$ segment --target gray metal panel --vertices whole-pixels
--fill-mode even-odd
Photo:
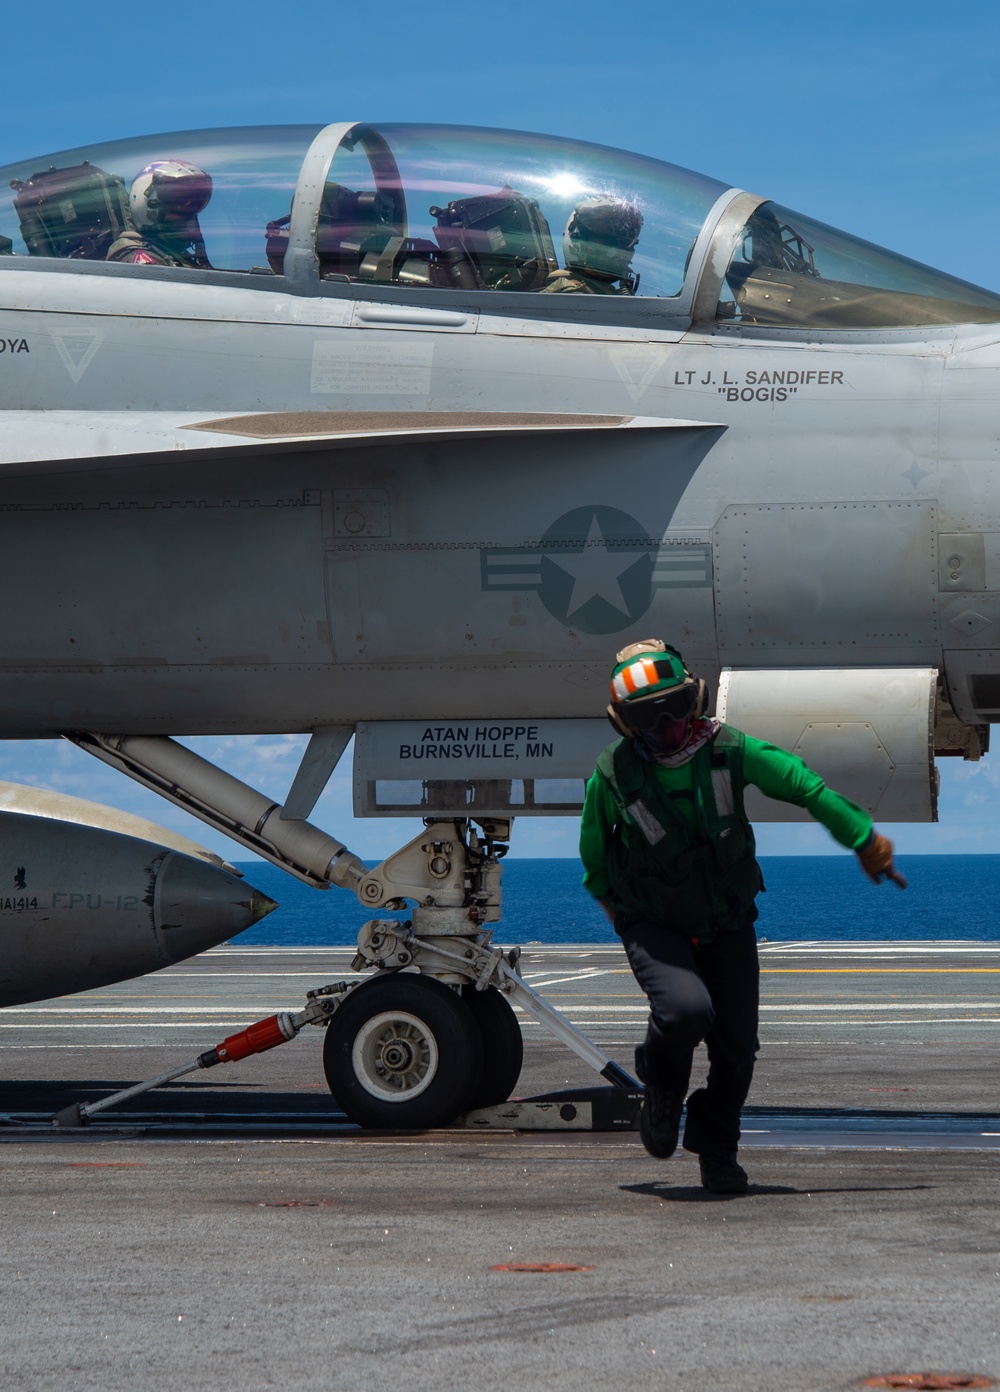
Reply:
[[[282,820],[304,819],[309,817],[354,734],[353,726],[325,726],[315,730],[303,755],[280,813]]]
[[[887,650],[933,647],[937,640],[935,510],[932,502],[861,501],[727,507],[714,531],[717,616],[722,660],[745,661],[739,654],[753,654],[758,662],[763,652],[816,651],[856,655],[859,648]]]
[[[391,815],[405,816],[461,813],[535,815],[580,811],[585,785],[600,753],[614,736],[606,719],[493,720],[480,717],[421,721],[359,722],[354,755],[354,808],[356,816]]]
[[[795,753],[837,790],[885,821],[918,822],[936,821],[936,776],[933,764],[933,716],[938,673],[935,668],[829,669],[788,670],[725,670],[721,677],[718,707],[720,718],[751,735]],[[788,822],[810,820],[806,810],[766,798],[757,788],[748,788],[746,806],[751,819]]]
[[[67,665],[159,666],[173,663],[246,664],[332,662],[332,652],[323,596],[321,510],[317,503],[292,505],[237,495],[225,500],[136,498],[66,509],[35,507],[0,512],[0,574],[5,592],[19,599],[0,608],[0,668]]]
[[[397,447],[389,441],[367,471],[369,488],[385,487],[392,534],[376,538],[337,536],[327,543],[329,604],[338,659],[374,662],[422,662],[434,654],[451,667],[546,661],[556,644],[565,655],[604,663],[622,635],[639,623],[679,627],[711,619],[709,557],[702,539],[675,548],[661,542],[678,502],[717,437],[713,430],[616,431],[613,470],[607,468],[608,451],[593,433],[524,435],[513,452],[503,440],[483,438],[477,446],[475,471],[468,470],[465,452],[445,439]],[[349,492],[348,481],[338,479],[337,488]]]
[[[18,735],[83,728],[179,733],[303,730],[370,717],[459,715],[468,710],[517,717],[529,698],[537,716],[599,714],[609,649],[636,625],[699,635],[698,658],[714,667],[709,556],[704,532],[666,533],[675,504],[721,432],[639,420],[626,426],[452,431],[215,446],[210,433],[184,432],[192,448],[96,460],[20,465],[2,486],[0,571],[22,606],[8,609],[0,662],[0,729]],[[524,573],[495,585],[491,564],[509,563],[513,554]],[[476,469],[468,469],[469,439],[474,437]],[[69,444],[74,432],[66,421],[59,437]]]
[[[1000,634],[1000,532],[942,533],[939,537],[940,622],[943,642],[948,646],[981,649],[995,642]]]
[[[986,560],[984,535],[980,533],[940,533],[938,540],[939,566],[939,585],[942,592],[977,591],[998,587],[986,583]],[[1000,540],[1000,534],[992,534],[996,540]]]
[[[309,297],[313,308],[324,303],[339,320],[353,301],[383,303],[393,302],[454,312],[588,325],[606,324],[643,331],[683,330],[689,321],[686,315],[679,315],[674,298],[633,296],[548,295],[489,290],[464,290],[309,280],[294,294],[285,277],[234,271],[197,271],[165,266],[139,266],[104,262],[40,260],[36,263],[25,257],[0,257],[0,274],[11,278],[4,282],[4,296],[20,301],[37,276],[63,279],[66,298],[71,297],[79,284],[102,288],[117,284],[127,292],[141,291],[144,284],[158,287],[167,306],[177,292],[194,288],[196,293],[255,291],[267,296]],[[34,292],[35,303],[46,294]],[[909,338],[923,337],[909,330]]]
[[[942,642],[948,646],[980,649],[997,641],[1000,636],[1000,593],[995,592],[979,592],[941,594],[940,617]]]
[[[353,723],[366,718],[457,718],[470,709],[489,709],[491,719],[519,718],[529,701],[537,718],[595,717],[606,705],[608,659],[606,651],[598,658],[459,662],[439,660],[369,663],[306,664],[236,665],[189,664],[0,666],[0,739],[48,737],[93,725],[97,718],[128,733],[157,733],[177,735],[307,732],[321,724]]]

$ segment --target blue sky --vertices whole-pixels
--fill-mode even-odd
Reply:
[[[378,4],[204,0],[194,7],[97,7],[54,0],[42,7],[18,6],[5,12],[4,120],[0,126],[0,165],[94,140],[203,126],[331,121],[337,119],[440,121],[539,130],[624,147],[704,171],[972,281],[1000,290],[996,229],[1000,220],[1000,7],[976,1],[844,0],[826,8],[791,0],[721,0],[699,9],[665,0],[614,6],[581,0],[450,8],[382,0]],[[231,843],[203,832],[162,802],[64,743],[0,744],[0,777],[46,785],[116,804],[179,827],[232,855]],[[896,829],[903,852],[1000,851],[1000,754],[975,766],[945,761],[940,825]],[[253,741],[197,740],[194,746],[276,797],[284,795],[303,741],[270,737]],[[403,823],[352,822],[346,763],[317,807],[316,820],[368,857],[385,854],[406,834]],[[833,844],[819,827],[761,827],[761,850],[767,854],[819,853]],[[534,823],[532,854],[572,854],[576,830],[569,820]]]

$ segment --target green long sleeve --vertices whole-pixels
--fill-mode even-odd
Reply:
[[[840,844],[853,851],[863,846],[872,833],[872,817],[856,804],[826,786],[822,778],[795,755],[766,742],[745,735],[744,754],[744,781],[759,788],[766,796],[805,808]],[[603,776],[596,769],[587,785],[580,830],[580,854],[584,867],[583,886],[598,899],[606,896],[610,888],[607,871],[607,849],[619,815],[611,790]],[[691,763],[673,769],[650,764],[650,772],[667,795],[690,792],[694,788]],[[694,824],[694,805],[691,797],[679,797],[676,805]],[[621,830],[628,837],[627,822]]]
[[[759,788],[766,796],[805,808],[813,818],[822,824],[841,845],[851,850],[857,850],[868,840],[872,831],[872,818],[864,809],[828,787],[820,776],[812,770],[797,756],[766,742],[745,735],[744,758],[744,773],[747,782]]]

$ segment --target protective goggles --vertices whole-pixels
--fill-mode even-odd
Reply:
[[[684,684],[664,691],[618,703],[617,708],[622,720],[638,732],[650,731],[664,718],[674,722],[688,719],[695,710],[699,695],[699,688],[697,682],[685,682]]]

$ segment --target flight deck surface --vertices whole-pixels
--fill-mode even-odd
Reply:
[[[761,1052],[749,1107],[987,1113],[1000,1107],[996,1065],[1000,1058],[1000,944],[955,941],[900,943],[765,943],[761,945]],[[153,1075],[275,1011],[301,1009],[307,990],[327,982],[351,979],[352,948],[224,946],[154,975],[49,1002],[11,1007],[0,1012],[0,1046],[5,1051],[7,1090],[0,1083],[0,1112],[40,1112],[62,1099]],[[646,1006],[618,945],[527,945],[520,964],[526,981],[630,1071],[633,1045],[643,1037]],[[170,1108],[178,1095],[205,1099],[206,1114],[219,1092],[268,1108],[268,1098],[288,1085],[320,1114],[330,1115],[331,1102],[321,1076],[321,1031],[308,1029],[296,1041],[274,1052],[185,1080],[155,1093],[156,1105]],[[527,1051],[518,1096],[600,1082],[583,1063],[550,1039],[539,1024],[521,1015]],[[149,1113],[149,1097],[132,1104]]]
[[[191,1077],[122,1108],[115,1124],[74,1134],[0,1126],[6,1372],[31,1388],[385,1387],[602,1389],[617,1383],[652,1392],[834,1392],[875,1374],[923,1368],[1000,1376],[1000,1154],[1000,945],[938,944],[763,944],[762,1054],[745,1123],[750,1196],[729,1200],[704,1193],[691,1155],[654,1162],[630,1132],[362,1134],[338,1116],[323,1081],[318,1029],[271,1053]],[[349,975],[350,950],[249,949],[228,946],[144,980],[0,1013],[7,1081],[0,1086],[0,1111],[13,1119],[96,1097],[184,1060],[275,1009],[298,1008],[308,988]],[[627,1067],[645,1010],[618,948],[529,946],[522,961],[526,979]],[[591,1084],[590,1071],[528,1021],[521,1095]],[[566,1263],[591,1270],[533,1273],[495,1271],[513,1262]]]

